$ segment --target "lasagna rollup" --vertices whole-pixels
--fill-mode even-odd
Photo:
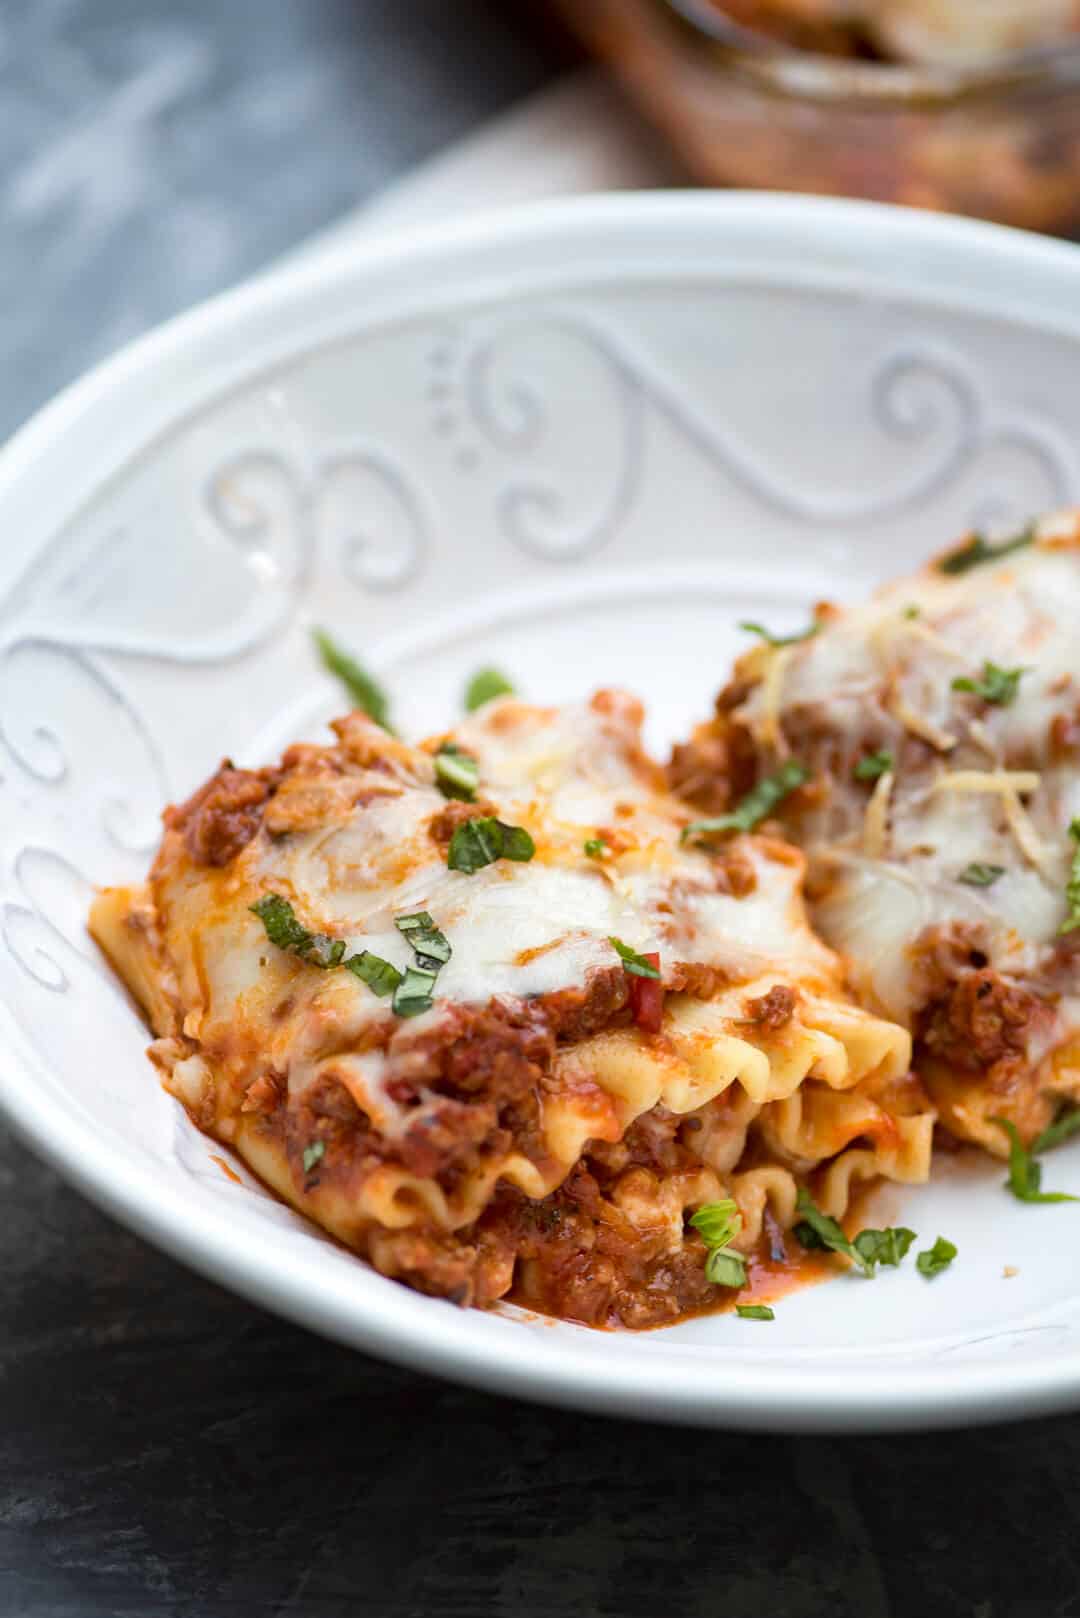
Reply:
[[[758,783],[780,779],[796,785],[774,806],[775,824],[808,854],[811,913],[824,938],[843,955],[859,1002],[908,1027],[916,1038],[916,1067],[950,1131],[1001,1156],[1009,1150],[1003,1117],[1029,1142],[1050,1122],[1062,1100],[1080,1100],[1080,653],[1074,626],[1080,607],[1080,514],[1067,511],[995,547],[974,534],[912,578],[890,585],[856,610],[819,609],[811,634],[795,643],[757,646],[741,660],[710,721],[672,756],[672,783],[709,816],[720,815]]]
[[[934,1111],[911,1074],[909,1034],[845,998],[837,957],[809,931],[802,901],[804,855],[771,837],[744,836],[713,852],[680,840],[690,815],[640,744],[641,706],[621,693],[599,692],[588,705],[557,711],[500,697],[448,734],[414,749],[355,712],[334,724],[334,746],[294,745],[277,766],[249,772],[227,764],[182,806],[166,810],[164,838],[145,888],[101,893],[91,928],[153,1023],[152,1059],[200,1129],[233,1147],[273,1189],[389,1275],[430,1293],[481,1306],[507,1295],[588,1324],[653,1326],[717,1304],[724,1296],[705,1276],[705,1248],[686,1215],[730,1196],[744,1217],[737,1245],[749,1255],[768,1231],[775,1252],[804,1183],[838,1216],[853,1185],[870,1178],[925,1179]]]

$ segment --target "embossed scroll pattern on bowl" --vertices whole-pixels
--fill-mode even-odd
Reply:
[[[463,673],[493,646],[538,697],[617,680],[640,689],[673,733],[703,712],[731,654],[737,617],[803,613],[815,595],[857,594],[970,524],[1003,530],[1080,493],[1072,409],[1080,341],[1064,315],[1040,328],[939,291],[932,268],[863,273],[858,235],[886,227],[812,204],[784,205],[803,230],[846,237],[846,273],[823,273],[728,199],[682,199],[687,225],[656,269],[651,208],[620,214],[623,269],[595,271],[610,226],[581,224],[562,253],[549,224],[538,224],[536,263],[523,224],[519,259],[493,296],[489,238],[458,245],[439,292],[369,316],[364,299],[389,285],[386,266],[357,267],[347,297],[333,281],[272,308],[240,303],[252,350],[239,375],[201,385],[150,431],[131,404],[128,451],[104,477],[77,451],[79,499],[0,564],[0,989],[35,1083],[121,1162],[140,1155],[193,1224],[233,1225],[268,1266],[325,1266],[326,1310],[246,1274],[219,1233],[189,1243],[116,1195],[118,1211],[239,1287],[352,1340],[417,1359],[433,1306],[392,1289],[316,1236],[241,1173],[242,1188],[224,1178],[211,1149],[153,1083],[137,1018],[86,939],[83,920],[92,883],[138,878],[155,844],[160,805],[192,787],[222,753],[264,748],[331,714],[338,698],[309,658],[309,624],[326,621],[356,641],[419,726],[448,718]],[[1075,1337],[1068,1290],[1035,1281],[1008,1304],[923,1305],[915,1322],[877,1309],[857,1344],[809,1294],[786,1312],[797,1324],[752,1352],[789,1380],[785,1420],[813,1421],[791,1390],[793,1370],[845,1360],[932,1364],[1061,1355]],[[439,1315],[444,1369],[497,1385],[490,1361],[530,1323],[490,1317],[466,1328]],[[594,1352],[571,1327],[544,1331],[576,1365],[533,1391],[611,1407],[590,1381]],[[688,1364],[719,1350],[749,1378],[747,1351],[725,1318],[659,1334]],[[960,1219],[998,1197],[995,1172],[932,1189],[925,1217]],[[970,227],[922,222],[888,228],[967,242]],[[213,351],[227,314],[202,317],[201,352]],[[175,356],[149,362],[148,386],[167,387]],[[83,1178],[106,1201],[108,1173],[104,1155]],[[712,220],[713,256],[701,259],[699,222]],[[624,1349],[626,1399],[641,1346]],[[745,1419],[769,1425],[767,1403],[750,1401]],[[673,1394],[648,1407],[679,1415]],[[999,255],[1022,251],[991,231]],[[835,1419],[853,1405],[838,1392]]]

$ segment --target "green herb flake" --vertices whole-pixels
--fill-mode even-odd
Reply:
[[[918,619],[921,615],[922,610],[920,606],[916,604],[909,604],[904,609],[902,615],[904,619],[909,621]]]
[[[535,855],[535,844],[529,833],[523,828],[509,825],[491,817],[480,817],[465,822],[455,829],[448,849],[447,864],[449,869],[469,875],[501,858],[521,862],[529,862]]]
[[[939,571],[950,576],[963,574],[978,566],[998,561],[1008,555],[1032,545],[1035,539],[1035,527],[1030,525],[1017,535],[996,544],[988,541],[982,533],[974,532],[966,541],[943,557],[938,564]]]
[[[774,1312],[768,1305],[751,1304],[747,1305],[736,1304],[736,1313],[739,1318],[762,1321],[772,1321],[776,1318]]]
[[[1005,669],[989,661],[985,661],[981,678],[974,679],[962,675],[952,680],[951,689],[974,694],[987,703],[1000,706],[1010,706],[1017,697],[1020,679],[1029,670],[1023,667]]]
[[[290,902],[273,893],[264,895],[250,906],[250,910],[262,921],[268,940],[282,950],[296,951],[307,946],[312,934],[299,923]]]
[[[738,1232],[740,1221],[735,1200],[724,1199],[714,1203],[706,1204],[699,1208],[690,1219],[689,1224],[701,1234],[707,1246],[727,1246]]]
[[[344,684],[354,705],[384,729],[391,732],[388,697],[376,680],[352,657],[340,647],[326,631],[317,628],[313,632],[313,639],[324,667]]]
[[[502,833],[503,845],[501,857],[518,862],[530,862],[535,854],[535,844],[530,834],[523,828],[496,822]]]
[[[789,760],[775,773],[762,779],[741,801],[734,811],[718,817],[694,822],[683,828],[680,839],[684,842],[730,831],[750,832],[766,819],[779,804],[809,779],[809,771],[797,761]]]
[[[433,970],[409,965],[394,991],[392,1009],[396,1015],[402,1018],[409,1018],[427,1011],[433,1006],[433,994],[437,973]]]
[[[739,1254],[727,1248],[714,1248],[709,1251],[705,1265],[705,1277],[711,1284],[731,1288],[742,1287],[746,1282],[745,1259]]]
[[[820,623],[814,622],[805,630],[786,636],[778,636],[773,634],[762,624],[752,621],[740,621],[739,628],[744,631],[756,635],[771,647],[780,648],[805,642],[817,635],[822,627]]]
[[[486,668],[476,672],[467,683],[464,695],[464,706],[467,712],[471,713],[488,702],[499,696],[516,694],[514,686],[497,668]]]
[[[889,1227],[882,1230],[864,1229],[854,1239],[854,1248],[866,1262],[873,1266],[878,1265],[898,1267],[916,1238],[916,1233],[905,1227]]]
[[[1072,932],[1080,927],[1080,816],[1072,820],[1068,829],[1068,833],[1074,844],[1065,894],[1068,911],[1066,918],[1059,928],[1059,934],[1064,935]]]
[[[796,1208],[803,1218],[795,1227],[795,1236],[806,1249],[825,1248],[848,1257],[869,1277],[874,1274],[874,1263],[860,1252],[857,1246],[848,1240],[838,1222],[818,1209],[806,1189],[800,1187],[796,1202]]]
[[[409,966],[394,986],[392,1009],[398,1017],[406,1018],[418,1015],[432,1008],[435,983],[439,970],[451,959],[452,950],[449,942],[435,923],[430,913],[425,910],[395,917],[395,926],[413,949],[416,964]]]
[[[325,934],[312,934],[310,946],[304,957],[307,961],[324,969],[331,969],[340,965],[344,957],[346,947],[343,941],[334,939]]]
[[[610,936],[609,941],[621,959],[624,969],[628,974],[656,980],[661,978],[661,972],[642,955],[636,952],[616,937]]]
[[[451,945],[442,932],[437,928],[428,912],[423,911],[395,918],[395,926],[408,940],[416,955],[418,966],[424,970],[436,972],[450,960],[452,952]]]
[[[1053,1122],[1036,1137],[1030,1149],[1033,1156],[1055,1147],[1062,1143],[1080,1130],[1080,1106],[1066,1106],[1061,1109]]]
[[[407,937],[434,929],[435,924],[431,915],[426,910],[407,914],[395,918],[395,928]]]
[[[608,851],[608,846],[601,838],[591,838],[584,841],[584,852],[589,858],[598,859],[603,859]]]
[[[957,1256],[958,1250],[955,1244],[940,1235],[936,1240],[932,1248],[920,1252],[916,1259],[916,1266],[920,1274],[927,1278],[932,1278],[949,1267]]]
[[[852,1242],[848,1240],[838,1222],[818,1209],[807,1191],[800,1187],[795,1208],[804,1217],[795,1227],[795,1236],[806,1249],[827,1249],[841,1254],[852,1260],[868,1279],[875,1275],[877,1266],[898,1267],[916,1239],[916,1233],[905,1227],[867,1228],[859,1232]]]
[[[393,992],[402,980],[402,973],[388,961],[369,951],[365,950],[347,958],[341,964],[363,982],[379,997],[385,997]]]
[[[479,766],[475,758],[452,742],[446,742],[439,749],[434,758],[436,785],[445,797],[471,802],[475,800],[479,779]]]
[[[853,777],[859,781],[875,781],[892,770],[894,765],[893,754],[885,749],[867,755],[858,760],[852,771]]]
[[[305,1175],[310,1174],[325,1155],[325,1143],[320,1138],[305,1148],[302,1155],[302,1164]]]
[[[346,944],[327,935],[310,932],[299,923],[289,902],[277,894],[266,894],[249,907],[261,919],[269,941],[280,949],[293,953],[307,964],[323,969],[341,967],[351,972],[381,997],[391,993],[400,981],[401,975],[391,963],[365,950],[345,958]]]
[[[1006,1186],[1018,1200],[1028,1203],[1054,1203],[1080,1201],[1079,1197],[1059,1192],[1045,1192],[1041,1190],[1042,1167],[1035,1159],[1034,1152],[1024,1148],[1018,1131],[1013,1122],[994,1116],[990,1121],[996,1124],[1007,1134],[1010,1143],[1009,1160],[1009,1175]]]
[[[972,862],[958,875],[957,880],[966,885],[983,888],[990,887],[1000,879],[1005,873],[1006,868],[1001,866],[979,862]]]
[[[325,934],[312,932],[302,926],[296,917],[292,905],[278,894],[266,894],[248,908],[262,920],[268,939],[277,947],[294,954],[307,963],[328,970],[341,965],[345,952],[345,943]]]
[[[690,1219],[690,1225],[700,1233],[708,1249],[705,1266],[705,1278],[712,1284],[734,1288],[742,1287],[746,1282],[745,1258],[730,1248],[730,1244],[741,1230],[742,1222],[734,1200],[724,1199],[715,1203],[702,1205]]]

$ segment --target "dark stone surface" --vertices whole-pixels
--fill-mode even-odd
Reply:
[[[0,0],[0,354],[0,438],[87,366],[152,324],[253,272],[522,95],[539,88],[565,58],[518,0]]]
[[[0,1618],[479,1618],[887,1618],[1017,1618],[1080,1615],[1080,1420],[957,1434],[834,1441],[731,1436],[595,1420],[487,1398],[370,1361],[282,1324],[187,1273],[96,1213],[7,1136],[0,1135]],[[513,14],[513,6],[470,0],[8,0],[0,9],[1,424],[9,427],[98,355],[150,322],[254,269],[411,164],[543,80],[560,56]]]
[[[728,1435],[593,1419],[487,1398],[370,1361],[280,1323],[190,1275],[108,1222],[9,1142],[0,1153],[5,1309],[0,1352],[0,1613],[7,1618],[493,1618],[1001,1618],[1065,1618],[1080,1613],[1080,1424],[1073,1420],[958,1434],[833,1440]]]

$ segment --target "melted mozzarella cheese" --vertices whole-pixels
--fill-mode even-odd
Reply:
[[[467,805],[450,806],[434,786],[431,751],[395,749],[392,773],[376,776],[346,814],[276,836],[264,829],[224,871],[182,864],[157,899],[168,914],[169,947],[181,961],[191,1035],[241,1058],[248,1039],[279,1055],[292,1092],[310,1083],[325,1052],[352,1044],[355,1082],[376,1087],[383,1058],[365,1047],[364,1027],[394,1021],[391,1005],[346,970],[318,971],[273,946],[249,906],[269,892],[288,899],[303,927],[346,941],[349,954],[367,950],[405,971],[413,954],[394,919],[427,910],[450,943],[453,955],[438,974],[434,1009],[409,1024],[421,1032],[453,1005],[484,1005],[494,996],[529,998],[584,986],[595,969],[619,968],[613,937],[641,953],[658,952],[666,979],[681,962],[717,967],[732,983],[757,981],[770,967],[818,989],[836,986],[836,959],[809,931],[801,897],[802,855],[763,839],[741,839],[744,896],[731,893],[721,859],[679,840],[689,812],[665,791],[661,774],[639,749],[640,708],[630,700],[604,692],[590,704],[560,711],[531,708],[508,699],[491,704],[460,727],[453,740],[477,758],[480,774],[477,812],[529,830],[537,849],[530,862],[499,860],[471,874],[448,869],[445,834],[437,841],[432,828],[449,809],[468,818]],[[583,844],[594,835],[609,840],[603,860],[588,857]],[[394,1105],[382,1094],[378,1102],[390,1120]]]
[[[912,945],[930,929],[956,923],[977,927],[981,947],[998,969],[1031,973],[1055,943],[1065,912],[1064,893],[1074,847],[1067,828],[1080,809],[1080,776],[1073,754],[1062,759],[1054,728],[1080,721],[1080,651],[1073,627],[1080,614],[1080,518],[1043,524],[1037,545],[955,576],[934,568],[882,590],[869,604],[834,617],[789,660],[775,713],[761,684],[738,712],[763,747],[778,712],[787,748],[827,780],[828,797],[798,820],[798,839],[809,852],[815,888],[822,895],[814,915],[828,940],[848,956],[858,988],[893,1016],[910,1017],[919,982]],[[1023,671],[1013,702],[995,704],[953,687],[958,677],[980,681],[987,663]],[[891,753],[894,765],[886,815],[852,773],[860,757],[877,750]],[[1004,875],[985,888],[958,880],[972,864],[1004,867]]]

